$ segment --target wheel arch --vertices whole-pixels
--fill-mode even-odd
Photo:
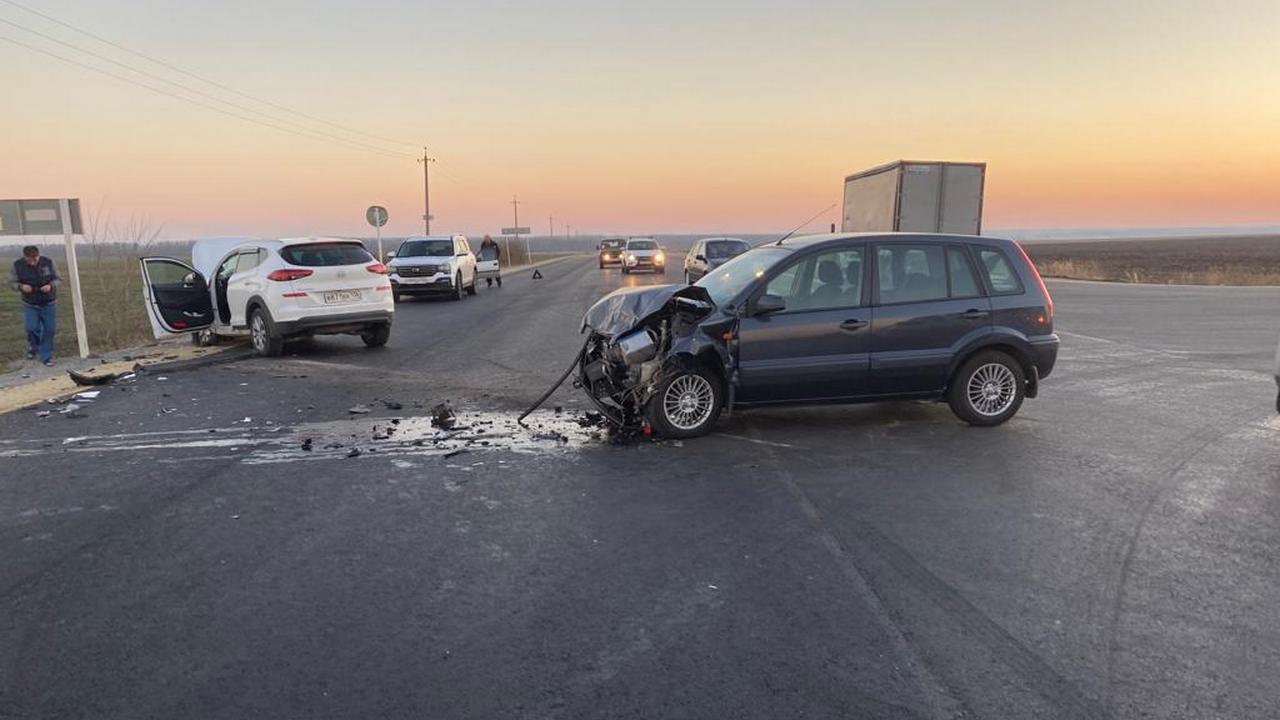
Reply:
[[[1027,384],[1025,396],[1034,398],[1038,390],[1038,375],[1029,346],[1025,340],[1021,341],[1011,335],[988,336],[986,341],[969,347],[955,357],[948,372],[947,386],[944,391],[950,388],[958,372],[968,361],[981,352],[992,351],[1001,352],[1013,358],[1022,369]]]

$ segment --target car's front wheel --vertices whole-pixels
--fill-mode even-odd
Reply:
[[[719,417],[724,401],[724,388],[718,378],[706,368],[699,367],[681,370],[663,381],[646,406],[646,418],[660,436],[668,438],[688,438],[700,436],[708,433]]]
[[[462,299],[464,292],[462,281],[462,276],[461,271],[458,271],[455,277],[452,298],[453,300],[457,301]]]
[[[266,357],[276,357],[282,354],[284,345],[283,338],[276,334],[272,321],[265,310],[260,307],[254,307],[251,312],[249,324],[253,348],[258,355]]]
[[[948,402],[953,412],[962,420],[971,425],[980,426],[996,426],[1006,421],[1017,413],[1025,397],[1025,373],[1017,360],[1000,351],[983,351],[969,359],[956,373],[948,391]]]
[[[391,326],[389,323],[380,323],[367,328],[361,333],[361,338],[365,345],[370,348],[383,347],[388,341],[390,336]]]

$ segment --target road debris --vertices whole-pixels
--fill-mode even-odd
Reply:
[[[114,381],[123,375],[123,373],[105,373],[101,375],[93,375],[80,373],[73,370],[67,370],[68,375],[76,385],[83,386],[96,386],[108,384]]]
[[[434,406],[430,411],[432,417],[431,424],[436,427],[447,430],[454,429],[456,421],[456,416],[452,408],[446,403],[441,403]]]
[[[357,414],[355,415],[369,414],[372,410],[367,406],[362,404],[358,404],[348,409],[348,414]]]

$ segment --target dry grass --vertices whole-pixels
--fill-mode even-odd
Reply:
[[[1093,241],[1053,243],[1025,243],[1025,248],[1041,273],[1047,277],[1139,283],[1217,285],[1280,285],[1280,236],[1250,236],[1245,237],[1191,238],[1149,240]]]
[[[137,259],[155,239],[157,232],[135,219],[121,225],[99,218],[91,218],[85,243],[76,245],[90,350],[95,354],[143,344],[153,338],[142,301],[142,283]],[[59,245],[42,247],[42,253],[54,260],[64,279],[58,295],[55,357],[78,356],[71,283],[63,248]],[[19,294],[5,287],[0,299],[0,368],[23,355],[27,349]],[[16,260],[20,253],[15,247],[6,262]],[[7,277],[7,264],[3,269]]]

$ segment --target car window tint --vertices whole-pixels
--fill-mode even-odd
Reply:
[[[168,260],[149,260],[146,265],[148,278],[153,286],[192,284],[195,281],[191,270],[185,266]]]
[[[218,279],[224,279],[228,278],[235,273],[239,256],[238,254],[233,254],[224,260],[215,274]]]
[[[958,247],[947,247],[948,272],[950,280],[950,297],[955,298],[966,298],[980,295],[978,285],[971,266],[964,250]]]
[[[769,283],[766,292],[783,298],[786,303],[786,311],[827,309],[860,306],[862,296],[862,269],[863,253],[861,247],[826,252],[807,257],[795,263]]]
[[[1022,292],[1022,286],[1012,266],[1002,252],[991,248],[980,248],[978,252],[980,261],[987,276],[993,291],[998,294],[1014,294]]]
[[[239,257],[236,272],[244,272],[252,270],[258,266],[259,262],[259,257],[258,253],[255,249],[254,251],[241,253]]]
[[[397,253],[397,257],[446,257],[452,254],[452,243],[448,240],[412,240],[402,243]]]
[[[658,248],[655,242],[651,240],[633,240],[628,242],[627,248],[631,250],[652,250]]]
[[[943,245],[919,245],[895,244],[878,248],[877,255],[877,271],[879,279],[879,301],[884,304],[916,302],[944,299],[948,296],[945,255]]]
[[[746,251],[749,247],[746,243],[734,241],[712,241],[706,243],[705,255],[709,259],[721,260],[736,256]]]
[[[312,243],[284,247],[280,251],[281,257],[290,264],[309,267],[352,265],[373,262],[373,256],[359,243]]]

